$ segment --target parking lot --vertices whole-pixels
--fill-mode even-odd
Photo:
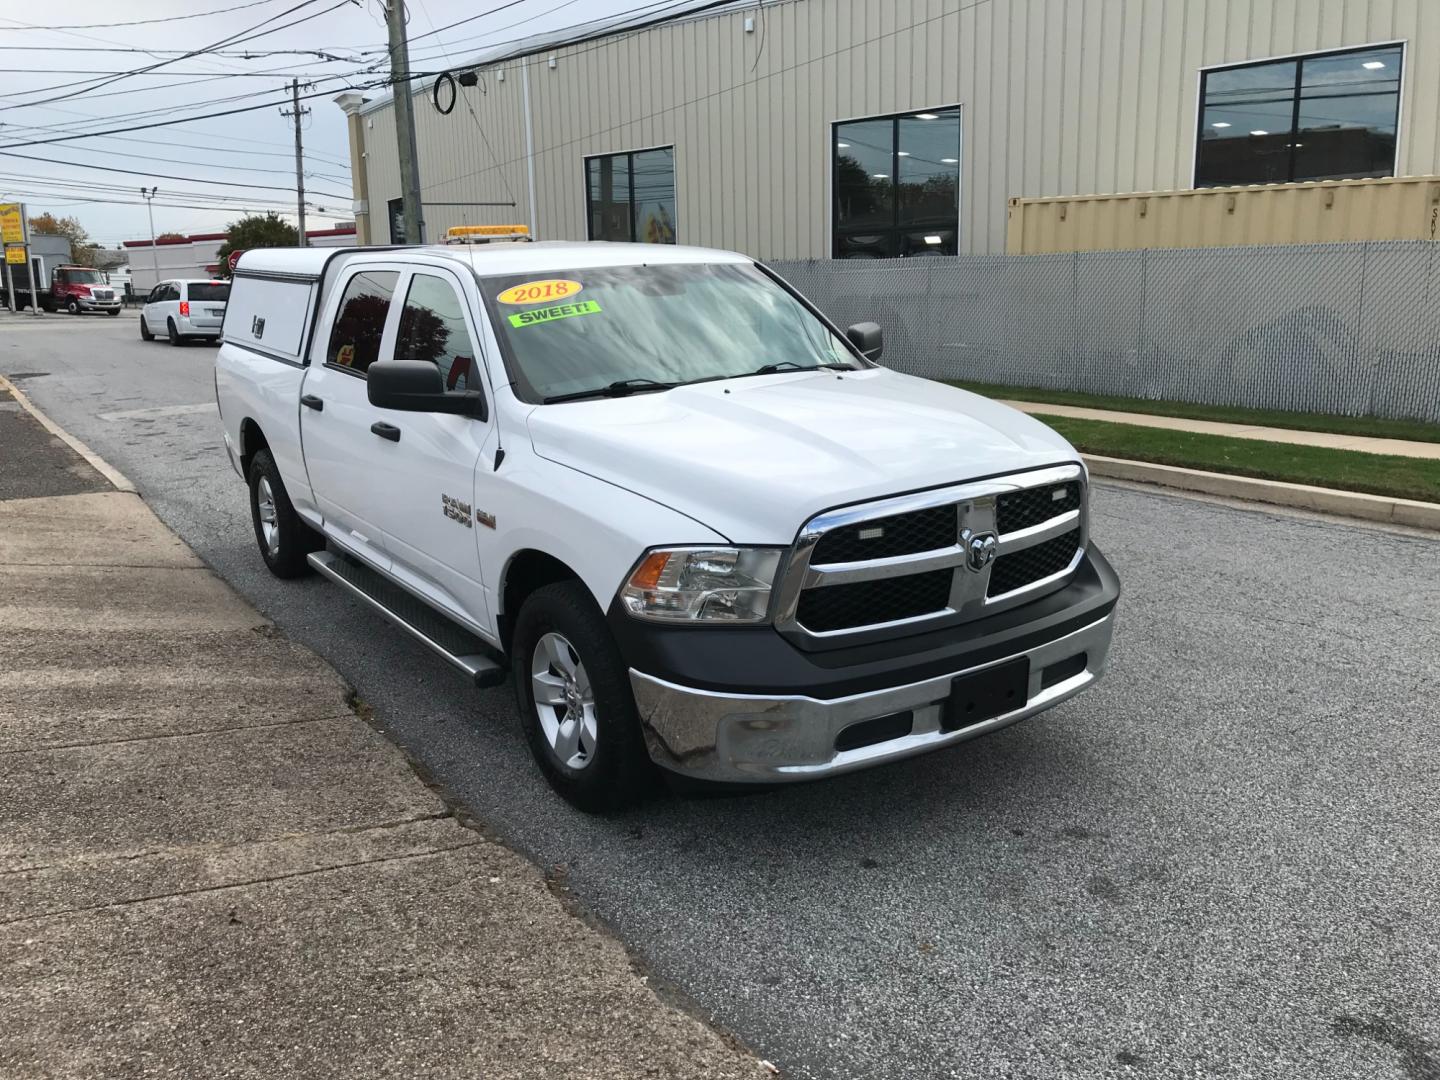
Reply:
[[[289,636],[317,650],[351,682],[390,734],[457,805],[565,884],[589,911],[615,929],[655,979],[795,1077],[1440,1077],[1440,755],[1440,537],[1097,484],[1092,533],[1120,573],[1124,588],[1110,676],[1096,690],[1036,719],[950,751],[833,781],[732,797],[663,799],[614,819],[581,816],[548,791],[523,745],[509,688],[479,692],[420,646],[323,582],[281,583],[267,574],[255,550],[243,486],[226,460],[213,401],[211,345],[142,344],[133,312],[116,319],[0,316],[0,369],[53,418],[127,475],[170,527]]]

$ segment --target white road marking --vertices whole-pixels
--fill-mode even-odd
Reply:
[[[213,403],[196,403],[198,404],[177,405],[118,411],[98,414],[100,419],[110,421],[156,418],[217,412],[217,406]]]

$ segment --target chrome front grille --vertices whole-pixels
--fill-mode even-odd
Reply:
[[[1086,540],[1086,504],[1083,471],[1079,465],[1066,465],[884,500],[821,514],[803,526],[779,588],[776,627],[817,647],[846,644],[972,620],[1023,603],[1062,586],[1080,563]]]

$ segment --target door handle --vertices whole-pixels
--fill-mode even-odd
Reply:
[[[306,406],[317,411],[323,411],[324,404],[323,399],[311,394],[306,394],[301,397],[301,403]]]
[[[392,442],[398,442],[401,436],[401,432],[399,428],[386,422],[378,421],[371,425],[371,432]]]

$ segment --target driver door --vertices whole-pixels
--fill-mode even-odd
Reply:
[[[466,416],[374,408],[375,419],[395,429],[396,441],[375,459],[374,494],[386,508],[384,525],[393,576],[489,638],[489,615],[478,551],[475,489],[477,465],[491,457],[496,434],[492,408],[486,420]],[[478,323],[461,279],[442,267],[415,267],[396,291],[396,302],[401,305],[397,330],[386,358],[436,363],[449,391],[480,390],[493,402],[479,345]]]

